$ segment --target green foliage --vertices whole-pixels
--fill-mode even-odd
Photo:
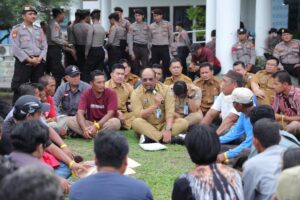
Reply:
[[[52,8],[57,7],[63,6],[67,5],[70,1],[71,0],[1,0],[0,7],[0,29],[8,29],[22,21],[21,16],[21,11],[23,6],[28,4],[32,5],[36,7],[39,13],[38,17],[42,20],[46,20],[48,17]]]
[[[188,19],[194,21],[194,23],[192,27],[193,30],[204,30],[205,28],[205,7],[203,6],[198,6],[196,7],[190,7],[187,11],[187,15]],[[197,32],[197,37],[199,37],[203,38],[205,34],[205,32]]]

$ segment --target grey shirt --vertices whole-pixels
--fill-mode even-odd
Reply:
[[[182,31],[178,33],[178,34],[175,38],[176,42],[176,46],[179,47],[186,47],[190,48],[191,44],[187,31],[183,30]]]
[[[77,112],[80,100],[81,95],[85,90],[90,88],[90,85],[82,81],[80,81],[78,88],[78,90],[74,93],[71,91],[70,86],[68,82],[61,84],[56,91],[54,96],[53,99],[55,104],[56,112],[60,115],[75,116]]]
[[[288,64],[295,64],[300,63],[300,40],[292,39],[291,41],[287,43],[283,42],[283,41],[276,45],[274,50],[273,55],[274,56],[279,59],[281,63]]]
[[[124,32],[122,32],[121,40],[126,40],[127,38],[127,34],[129,30],[130,24],[130,22],[126,19],[123,18],[119,20],[119,24],[122,28],[123,30],[124,28]]]
[[[114,25],[110,28],[108,40],[108,44],[112,46],[120,46],[120,40],[121,40],[123,36],[126,31],[126,29],[122,28],[118,23]]]
[[[57,45],[62,47],[63,46],[67,43],[67,41],[63,39],[63,38],[60,25],[53,19],[49,21],[48,29],[47,34],[47,39],[48,45]]]
[[[276,190],[277,177],[280,175],[282,163],[282,154],[286,149],[278,145],[274,145],[247,161],[245,163],[243,166],[243,177],[242,177],[244,185],[244,194],[245,200],[268,200],[272,199],[272,197]]]
[[[239,61],[241,61],[245,63],[245,65],[246,65],[250,64],[255,65],[256,59],[256,55],[255,48],[252,42],[248,41],[243,42],[245,43],[237,42],[232,48],[232,54],[233,60],[234,62]]]
[[[45,61],[46,61],[47,49],[47,41],[45,36],[41,28],[35,25],[31,28],[26,27],[24,23],[16,25],[13,29],[12,28],[10,39],[11,39],[13,54],[20,62],[24,62],[28,57],[33,56],[38,56],[41,58]]]
[[[40,168],[48,169],[49,170],[53,171],[53,169],[49,166],[45,164],[41,161],[38,159],[34,157],[30,154],[16,151],[13,151],[10,155],[11,159],[16,163],[17,167],[34,166]]]
[[[97,23],[90,26],[88,31],[86,44],[85,55],[87,56],[89,51],[91,47],[100,47],[104,45],[104,41],[106,36],[105,30],[101,24]]]
[[[173,28],[171,24],[167,21],[162,20],[162,21],[158,23],[154,22],[150,25],[150,40],[152,45],[167,45],[172,46],[173,42]]]
[[[149,43],[150,31],[149,27],[146,22],[144,22],[138,23],[136,22],[131,25],[130,26],[129,31],[127,35],[127,39],[129,50],[129,52],[132,56],[133,52],[133,43],[141,44],[146,45]]]
[[[88,32],[91,25],[87,24],[89,23],[83,22],[78,23],[74,24],[72,29],[75,43],[77,45],[86,45],[87,37]]]

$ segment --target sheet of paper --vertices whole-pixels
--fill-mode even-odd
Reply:
[[[143,150],[148,151],[154,151],[167,149],[168,148],[164,145],[159,143],[148,143],[144,144],[139,144],[139,145]]]
[[[136,174],[136,172],[131,168],[127,167],[126,171],[125,171],[124,175],[129,175]]]
[[[135,168],[141,166],[141,164],[132,159],[128,157],[128,167],[133,168]]]

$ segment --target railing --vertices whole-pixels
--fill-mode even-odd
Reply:
[[[192,34],[192,43],[205,43],[205,40],[201,40],[197,41],[197,38],[196,33],[201,33],[199,32],[204,33],[205,33],[205,30],[194,30],[190,31],[185,31],[189,34]],[[175,32],[172,34],[176,35],[180,32]]]

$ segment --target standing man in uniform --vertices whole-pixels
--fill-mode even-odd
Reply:
[[[109,31],[108,42],[108,54],[109,64],[110,70],[114,64],[119,62],[120,59],[122,59],[122,50],[120,44],[121,46],[121,40],[126,30],[119,24],[119,16],[117,13],[114,13],[110,14],[108,18],[109,18],[111,26]]]
[[[295,39],[293,39],[293,35],[291,33],[288,29],[281,29],[281,36],[282,42],[276,45],[274,51],[273,55],[280,60],[280,62],[283,66],[285,70],[289,72],[289,74],[297,78],[300,85],[300,41]]]
[[[85,50],[85,54],[86,62],[85,66],[86,70],[86,82],[90,82],[90,73],[96,69],[101,69],[103,72],[105,55],[104,48],[104,42],[106,35],[104,27],[100,24],[100,10],[96,9],[92,11],[91,16],[90,14],[93,23],[89,28],[87,38]]]
[[[239,40],[232,48],[232,52],[233,62],[240,61],[244,62],[245,65],[248,72],[256,73],[260,69],[257,67],[255,67],[256,58],[256,54],[254,44],[251,42],[247,40],[247,31],[245,28],[241,28],[237,30],[237,32]]]
[[[261,70],[254,75],[251,81],[251,88],[254,93],[258,98],[259,105],[264,105],[264,104],[268,105],[272,105],[275,96],[274,83],[274,78],[271,76],[278,71],[279,60],[276,58],[272,56],[273,57],[268,57],[265,68],[265,70]]]
[[[178,34],[175,38],[177,50],[177,57],[180,58],[182,66],[183,66],[183,72],[186,76],[187,72],[187,68],[186,59],[188,56],[190,51],[191,43],[187,31],[183,29],[183,23],[177,23],[176,26],[176,30],[178,33]]]
[[[50,20],[49,23],[47,34],[48,49],[47,56],[47,67],[46,71],[49,75],[51,73],[54,78],[55,78],[56,82],[56,87],[60,87],[61,80],[64,75],[64,68],[61,62],[62,58],[62,48],[66,47],[68,46],[68,42],[64,39],[63,38],[60,25],[58,24],[64,21],[64,13],[63,9],[59,8],[55,8],[53,9],[52,10],[52,15],[53,19]]]
[[[46,60],[47,48],[47,41],[42,29],[35,25],[33,25],[37,17],[37,11],[33,6],[27,5],[23,7],[22,12],[23,23],[17,25],[12,29],[11,34],[11,40],[13,48],[13,54],[16,59],[15,60],[14,72],[12,80],[11,87],[14,92],[13,99],[13,104],[17,100],[19,96],[18,91],[19,86],[23,83],[29,82],[37,83],[39,78],[43,75],[44,71],[44,64]]]
[[[243,87],[245,87],[251,89],[251,81],[254,76],[255,75],[251,73],[246,70],[246,68],[245,64],[241,61],[235,61],[237,62],[233,63],[233,70],[238,73],[242,75],[243,77]]]
[[[201,89],[202,96],[201,107],[200,107],[202,112],[204,116],[213,104],[215,97],[216,97],[220,94],[221,90],[220,86],[221,82],[221,80],[213,75],[214,74],[213,67],[210,63],[206,62],[200,65],[200,78],[194,81],[194,84]]]
[[[134,118],[132,111],[131,113],[130,102],[130,97],[133,90],[133,87],[128,83],[124,82],[125,71],[125,67],[121,64],[117,63],[113,65],[113,66],[111,74],[111,79],[105,82],[105,86],[106,88],[110,88],[116,92],[118,99],[118,105],[117,116],[121,123],[121,127],[127,130],[131,128],[131,124]]]
[[[128,59],[129,55],[128,57],[127,40],[127,34],[129,30],[130,24],[130,23],[127,19],[123,18],[123,9],[120,7],[115,7],[114,10],[119,16],[119,25],[125,30],[122,32],[120,44],[122,54],[121,58],[126,59]]]
[[[85,56],[85,51],[88,32],[90,28],[90,19],[89,14],[90,16],[89,10],[83,10],[81,14],[80,15],[80,22],[73,25],[73,33],[74,37],[77,60],[78,66],[82,74],[81,76],[81,80],[85,81],[86,79],[86,72],[85,65],[86,61]]]
[[[142,80],[142,84],[135,90],[133,92],[131,96],[131,103],[133,112],[136,119],[133,120],[132,125],[133,130],[137,133],[145,136],[157,142],[161,141],[165,143],[170,143],[173,135],[174,136],[184,132],[188,129],[188,122],[184,119],[181,118],[174,120],[175,103],[174,94],[168,86],[164,85],[156,80],[154,71],[150,68],[145,68],[143,71],[141,76]]]
[[[144,23],[144,13],[141,9],[136,9],[135,11],[134,9],[135,22],[131,25],[130,26],[127,39],[128,43],[129,50],[129,54],[133,63],[133,73],[138,74],[140,74],[140,72],[143,68],[148,67],[149,51],[148,47],[150,34],[149,27],[145,21]]]
[[[164,68],[164,72],[163,77],[171,76],[170,75],[170,73],[168,69],[169,68],[170,60],[170,47],[172,46],[173,40],[173,28],[170,22],[163,20],[163,14],[161,10],[159,9],[154,9],[152,12],[154,20],[154,21],[150,26],[150,42],[152,46],[151,49],[152,60],[152,64],[160,64],[161,60]]]
[[[165,85],[173,85],[176,81],[180,80],[183,81],[188,84],[192,84],[192,80],[188,77],[186,76],[182,73],[183,69],[183,67],[179,58],[173,58],[170,63],[169,71],[171,72],[171,76],[166,78],[164,82]]]

